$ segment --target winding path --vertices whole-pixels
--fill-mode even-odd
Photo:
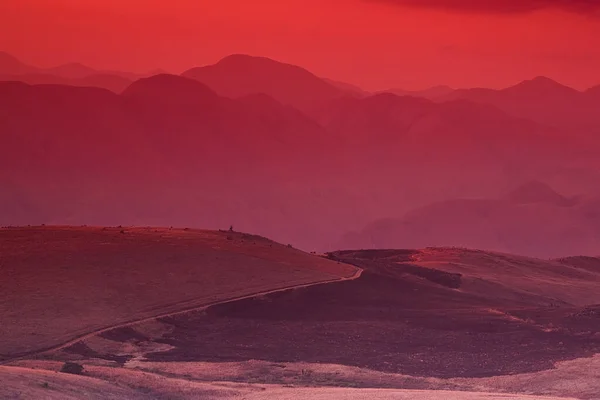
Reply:
[[[230,298],[176,311],[130,321],[106,327],[80,335],[71,340],[55,346],[23,354],[1,361],[0,365],[4,365],[9,364],[15,361],[37,356],[61,350],[81,341],[111,330],[128,327],[146,322],[153,321],[162,318],[174,316],[197,311],[201,311],[213,306],[272,294],[285,291],[304,288],[319,285],[358,279],[362,275],[363,269],[352,265],[356,270],[352,276],[313,282],[311,283],[287,286],[276,289]]]

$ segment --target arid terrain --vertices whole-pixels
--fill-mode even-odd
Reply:
[[[549,261],[505,254],[456,248],[428,248],[420,250],[362,250],[313,255],[256,236],[240,233],[157,228],[104,228],[34,227],[2,229],[1,268],[10,281],[2,283],[2,354],[0,398],[31,399],[93,398],[320,399],[500,399],[599,398],[600,308],[600,260],[592,257],[574,257]],[[82,371],[61,372],[67,362],[82,366]]]
[[[30,353],[57,346],[93,331],[120,324],[271,290],[352,276],[357,271],[354,267],[318,258],[261,237],[233,232],[200,231],[180,229],[31,227],[0,229],[0,266],[3,278],[0,282],[2,324],[0,324],[0,360]]]

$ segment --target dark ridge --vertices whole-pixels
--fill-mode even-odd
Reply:
[[[548,185],[539,181],[530,181],[514,189],[506,196],[507,200],[517,204],[526,204],[545,203],[563,207],[564,206],[569,206],[574,205],[573,201],[563,196],[557,192]]]
[[[138,332],[131,327],[120,327],[122,328],[113,329],[108,331],[102,332],[99,336],[106,339],[119,342],[135,341],[137,342],[148,341],[149,339],[148,337]]]
[[[205,85],[197,81],[180,76],[165,74],[150,77],[137,80],[124,90],[122,96],[144,99],[161,99],[166,102],[200,101],[208,99],[212,100],[218,98],[217,94]]]
[[[457,273],[451,273],[430,268],[427,268],[410,264],[399,264],[399,269],[404,272],[426,279],[434,283],[447,287],[455,289],[460,288],[462,275]]]
[[[62,350],[71,354],[79,355],[85,358],[94,358],[108,360],[117,362],[121,367],[132,358],[129,356],[122,356],[110,354],[102,354],[95,351],[88,346],[82,342],[78,342]]]
[[[365,259],[370,260],[386,258],[394,258],[395,261],[400,262],[407,262],[412,260],[412,256],[419,253],[419,250],[407,249],[364,249],[362,250],[344,250],[328,253],[329,258],[335,259],[339,261],[342,259]]]

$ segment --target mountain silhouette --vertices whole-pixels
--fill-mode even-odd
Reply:
[[[591,210],[600,210],[597,200],[589,199],[579,204],[572,202],[568,205],[561,202],[555,205],[555,199],[532,199],[527,196],[527,202],[516,201],[514,192],[505,199],[458,199],[439,202],[414,209],[401,218],[389,218],[376,221],[368,225],[362,230],[344,235],[337,247],[342,248],[416,248],[427,246],[454,246],[501,251],[547,258],[578,254],[592,255],[597,253],[597,233],[600,228],[600,218],[589,219]],[[534,188],[542,188],[541,183],[534,183],[516,191],[520,194]],[[553,194],[557,193],[550,189]]]
[[[69,85],[48,84],[33,85],[17,82],[0,82],[0,148],[4,149],[0,164],[0,183],[9,193],[3,193],[1,217],[6,224],[39,223],[178,225],[219,228],[235,221],[238,228],[257,232],[308,250],[330,248],[334,238],[383,218],[402,216],[411,209],[459,198],[499,199],[507,207],[551,208],[562,201],[544,189],[534,188],[511,202],[503,196],[526,181],[550,182],[557,191],[572,195],[578,187],[592,187],[599,165],[595,149],[575,137],[565,142],[565,132],[512,114],[488,103],[462,99],[442,102],[385,93],[369,96],[348,94],[300,68],[265,59],[258,62],[262,72],[265,64],[292,77],[299,73],[311,88],[302,99],[323,96],[320,106],[307,111],[254,86],[247,94],[226,97],[211,85],[183,76],[162,74],[134,81],[120,93],[95,87],[75,87],[74,80],[63,78]],[[297,81],[285,79],[276,84],[260,85],[279,95],[291,87],[290,98],[298,99]],[[594,203],[586,203],[585,216],[594,220]]]
[[[400,96],[406,96],[421,97],[433,100],[441,97],[450,95],[455,89],[445,85],[439,85],[426,89],[422,90],[412,91],[400,89],[389,89],[382,92],[392,93]]]
[[[363,97],[370,95],[371,93],[359,87],[359,86],[344,82],[334,80],[325,78],[321,78],[326,82],[348,93],[351,93],[358,96]]]
[[[535,98],[541,96],[564,97],[566,98],[570,96],[577,97],[580,93],[580,92],[570,87],[561,84],[549,78],[543,76],[539,76],[530,80],[526,80],[518,84],[503,90],[506,93],[514,93],[520,96]]]
[[[181,77],[164,75],[136,81],[120,95],[98,88],[84,88],[56,85],[29,85],[18,82],[0,82],[0,124],[3,128],[0,140],[3,156],[0,161],[0,181],[10,193],[3,194],[3,201],[16,203],[2,209],[0,216],[5,224],[36,223],[32,219],[46,223],[132,224],[184,225],[202,225],[216,228],[234,221],[249,230],[262,226],[264,232],[279,232],[279,236],[301,243],[315,241],[319,212],[311,198],[310,190],[297,191],[302,185],[312,187],[328,169],[325,163],[333,164],[323,143],[328,138],[322,127],[297,110],[261,95],[234,100],[218,96],[201,83]],[[331,205],[344,197],[335,191],[324,202]],[[274,204],[286,204],[298,211],[291,215]],[[23,220],[23,206],[31,210],[29,219]],[[323,237],[331,234],[321,225]]]
[[[527,80],[509,88],[498,90],[481,88],[456,90],[435,100],[444,101],[463,99],[492,105],[514,116],[529,119],[538,123],[562,129],[566,134],[571,136],[575,134],[591,138],[600,132],[600,117],[596,111],[600,105],[600,100],[589,94],[581,92],[544,77],[538,77],[531,80]]]
[[[119,71],[112,71],[98,70],[79,63],[70,63],[48,68],[42,68],[28,65],[22,62],[15,57],[5,52],[0,52],[0,80],[19,80],[16,78],[21,78],[25,82],[34,84],[41,83],[66,84],[78,86],[86,86],[80,82],[88,79],[88,83],[103,82],[99,77],[106,77],[110,76],[113,81],[119,78],[130,82],[145,75]],[[123,82],[119,86],[123,86]]]
[[[585,93],[586,96],[593,101],[598,102],[600,102],[600,85],[599,85],[588,89]]]
[[[0,51],[0,74],[12,75],[15,74],[23,74],[35,72],[35,68],[27,65],[18,60],[17,58],[5,52]]]
[[[194,80],[175,75],[163,74],[150,77],[139,79],[126,88],[122,93],[124,97],[141,99],[154,102],[177,103],[183,103],[194,104],[214,101],[218,96],[215,92],[205,85]]]
[[[514,189],[514,190],[507,194],[506,198],[507,200],[516,204],[548,204],[560,207],[561,206],[569,206],[574,205],[575,201],[574,199],[570,199],[558,193],[548,185],[539,181],[530,181]]]
[[[291,105],[310,115],[333,100],[349,94],[347,92],[329,83],[306,70],[300,67],[275,61],[264,57],[256,57],[245,55],[231,55],[213,65],[191,69],[183,73],[182,76],[197,80],[205,84],[223,96],[234,98],[242,97],[250,94],[265,93],[282,103]]]
[[[50,74],[72,79],[78,79],[99,73],[95,69],[91,68],[80,63],[68,63],[61,65],[45,69],[46,72]]]
[[[379,190],[378,210],[381,217],[400,215],[411,208],[445,199],[461,197],[484,198],[496,198],[521,183],[533,180],[552,180],[560,191],[567,187],[569,194],[573,190],[570,183],[585,175],[591,165],[598,165],[593,152],[589,152],[575,140],[567,142],[562,138],[563,133],[528,120],[513,117],[490,105],[463,100],[438,103],[421,98],[394,95],[387,93],[360,99],[339,99],[321,116],[320,122],[338,142],[338,154],[351,155],[352,162],[347,173]],[[586,168],[576,169],[571,166],[587,164]],[[564,177],[561,183],[557,176]]]
[[[32,74],[10,75],[0,75],[0,81],[19,81],[33,85],[44,84],[64,85],[84,87],[97,87],[107,89],[116,93],[120,93],[133,82],[128,79],[117,75],[103,74],[95,74],[77,79],[70,79],[55,75],[45,74]]]

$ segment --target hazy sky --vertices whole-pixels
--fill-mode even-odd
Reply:
[[[0,48],[31,64],[45,66],[76,61],[98,68],[143,71],[161,68],[178,73],[191,67],[215,62],[224,56],[234,53],[260,55],[304,66],[319,75],[360,85],[371,90],[393,87],[416,89],[441,84],[459,87],[481,86],[502,87],[539,75],[546,75],[579,89],[600,84],[600,0],[248,0],[0,0]]]

